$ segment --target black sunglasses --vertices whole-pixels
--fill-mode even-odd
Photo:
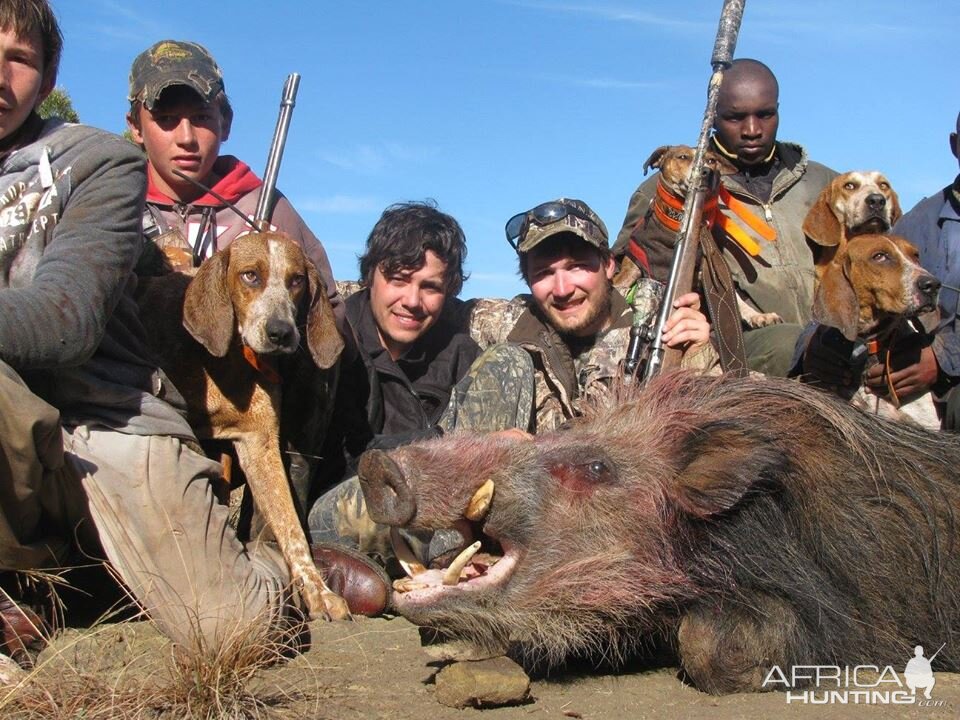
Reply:
[[[531,221],[541,227],[555,223],[571,215],[591,223],[596,223],[585,212],[572,205],[552,201],[541,204],[530,210],[515,215],[509,219],[505,226],[506,238],[515,251],[519,252],[519,241],[525,236]]]

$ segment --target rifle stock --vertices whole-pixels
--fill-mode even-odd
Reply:
[[[661,314],[665,314],[663,321],[658,318],[658,333],[662,334],[663,327],[673,310],[673,304],[679,296],[694,289],[696,268],[700,250],[699,243],[699,231],[703,218],[703,208],[707,192],[705,185],[702,181],[695,192],[689,213],[684,215],[684,223],[681,227],[671,274],[671,279],[665,291],[661,306]],[[679,368],[682,356],[681,350],[664,346],[662,360],[658,371],[666,371]]]

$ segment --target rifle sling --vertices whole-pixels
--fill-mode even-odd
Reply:
[[[718,248],[710,230],[702,225],[700,235],[700,245],[702,254],[701,271],[703,288],[710,316],[713,321],[717,347],[722,369],[739,377],[745,377],[748,373],[740,314],[737,304],[736,291],[730,271]]]

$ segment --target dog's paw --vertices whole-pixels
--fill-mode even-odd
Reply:
[[[301,598],[306,607],[311,619],[342,620],[347,620],[352,618],[347,602],[335,592],[329,589],[318,571],[311,567],[299,577],[297,584]]]
[[[755,313],[757,314],[745,319],[750,328],[755,329],[783,323],[783,319],[776,313]]]
[[[352,620],[352,615],[346,600],[332,591],[326,590],[320,592],[323,606],[323,617],[330,620]],[[315,615],[311,610],[311,616]]]

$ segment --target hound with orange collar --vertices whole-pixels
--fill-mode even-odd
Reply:
[[[240,237],[200,265],[194,277],[180,272],[146,280],[138,297],[143,322],[162,367],[186,400],[190,424],[198,438],[232,440],[255,502],[288,565],[294,585],[313,617],[348,618],[347,602],[328,588],[314,562],[294,504],[280,453],[280,428],[281,378],[276,365],[278,357],[306,350],[319,369],[332,368],[344,347],[321,279],[296,242],[279,233],[252,233]]]
[[[875,234],[866,234],[847,238],[832,255],[830,262],[818,265],[819,282],[815,294],[813,314],[817,322],[839,329],[846,339],[863,343],[868,354],[866,369],[878,363],[888,366],[898,343],[917,342],[908,336],[923,330],[914,328],[920,315],[936,310],[940,281],[920,266],[917,249],[903,237]],[[907,404],[902,404],[891,384],[886,398],[869,394],[862,385],[850,401],[871,412],[900,420],[909,419],[931,429],[940,428],[929,392]]]

